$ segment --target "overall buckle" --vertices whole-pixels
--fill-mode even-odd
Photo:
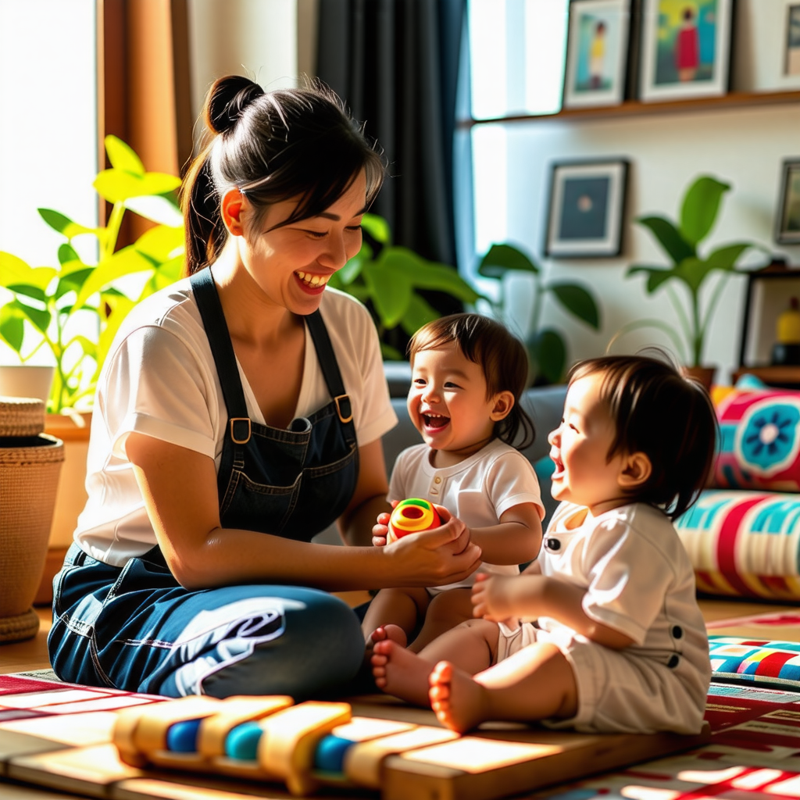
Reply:
[[[349,397],[347,394],[343,394],[334,398],[339,418],[342,423],[349,423],[353,418],[352,409]]]
[[[251,420],[248,418],[230,418],[230,432],[232,441],[236,444],[242,445],[248,443],[251,437]]]

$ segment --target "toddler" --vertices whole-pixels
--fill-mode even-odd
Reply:
[[[675,732],[695,735],[701,728],[710,675],[707,635],[696,600],[693,568],[671,522],[695,503],[712,466],[716,432],[715,411],[704,389],[661,360],[637,356],[610,356],[579,363],[571,372],[562,422],[549,436],[553,462],[552,495],[561,502],[548,527],[539,558],[518,578],[480,576],[472,591],[475,618],[440,636],[417,655],[390,641],[376,642],[371,659],[376,683],[384,690],[416,704],[430,703],[441,723],[461,733],[487,720],[542,721],[552,727],[570,727],[583,732]]]
[[[541,545],[543,509],[538,481],[529,461],[513,445],[523,450],[534,440],[533,424],[518,402],[527,382],[528,363],[524,346],[502,324],[479,314],[454,314],[422,326],[408,345],[413,377],[407,403],[409,416],[425,441],[400,453],[392,472],[388,498],[393,504],[410,497],[425,498],[459,519],[469,527],[470,540],[480,546],[484,563],[478,571],[490,574],[519,575],[519,565],[534,559]],[[430,588],[382,589],[372,601],[364,618],[363,629],[368,646],[387,638],[403,646],[422,621],[421,630],[409,648],[415,652],[443,632],[472,617],[470,590],[473,581]],[[373,544],[386,547],[389,514],[381,514],[373,531]]]

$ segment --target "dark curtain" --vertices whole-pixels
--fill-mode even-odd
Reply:
[[[320,0],[317,75],[345,99],[355,118],[366,123],[366,132],[384,148],[390,165],[390,176],[371,210],[388,220],[395,244],[408,247],[427,259],[456,266],[452,161],[459,59],[467,0]],[[442,313],[456,310],[451,297],[430,298]]]

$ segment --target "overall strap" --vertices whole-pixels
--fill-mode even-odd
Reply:
[[[327,330],[319,310],[305,317],[306,323],[312,338],[326,385],[335,404],[340,421],[346,424],[352,422],[352,410],[349,397],[346,393],[339,368]]]
[[[217,289],[209,268],[207,267],[190,276],[190,282],[209,342],[220,382],[230,422],[230,432],[235,443],[244,444],[250,437],[250,421],[233,347]]]

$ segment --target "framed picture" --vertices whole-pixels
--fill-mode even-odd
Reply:
[[[568,39],[564,87],[562,104],[564,108],[605,106],[621,103],[625,95],[626,74],[628,61],[631,0],[572,0],[569,6]]]
[[[776,242],[782,244],[800,244],[800,159],[788,159],[783,162],[780,193],[775,238]]]
[[[557,163],[552,166],[552,171],[546,230],[545,255],[556,258],[594,258],[619,256],[622,250],[622,230],[625,206],[628,161],[623,159],[612,160]]]
[[[733,86],[735,90],[747,92],[794,90],[800,89],[800,0],[737,0],[735,12],[735,62],[733,66]]]
[[[724,95],[728,91],[733,0],[643,0],[641,25],[640,84],[639,96],[642,101],[672,100],[708,96]]]

